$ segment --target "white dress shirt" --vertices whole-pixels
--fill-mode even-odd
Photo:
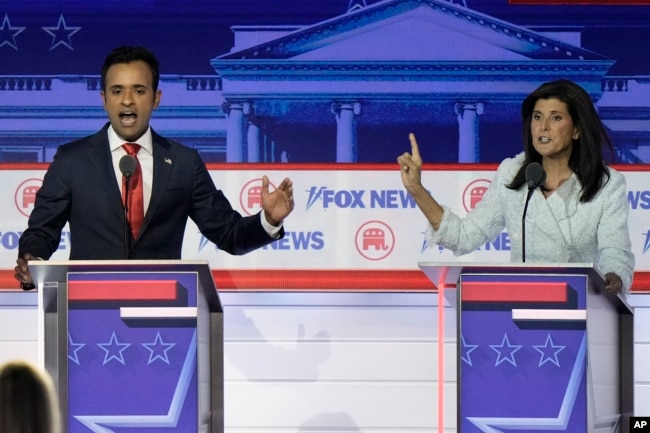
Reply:
[[[151,198],[152,191],[153,171],[153,149],[151,129],[149,127],[146,132],[138,139],[134,143],[140,144],[141,148],[137,155],[141,167],[143,186],[143,197],[144,213],[146,214]],[[108,127],[108,138],[111,151],[113,164],[116,177],[121,194],[122,192],[123,183],[122,181],[123,175],[120,170],[119,163],[122,157],[128,154],[122,145],[129,142],[118,136],[112,126]]]

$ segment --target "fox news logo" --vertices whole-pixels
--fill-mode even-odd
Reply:
[[[285,232],[284,238],[277,240],[266,246],[262,247],[262,249],[299,251],[316,250],[322,250],[325,246],[324,233],[320,231],[306,232],[299,231],[297,232]]]
[[[413,208],[417,205],[411,195],[404,190],[338,190],[330,189],[325,186],[312,186],[308,191],[309,195],[307,200],[306,209],[308,210],[317,203],[321,202],[324,209],[333,207],[344,209],[363,209],[367,208],[396,209]]]
[[[627,197],[631,209],[634,210],[641,209],[646,210],[650,209],[650,191],[628,191]]]
[[[19,245],[19,240],[23,233],[22,231],[0,231],[0,247],[5,250],[13,250],[18,249]],[[61,238],[57,250],[65,250],[69,248],[70,240],[70,231],[63,231],[61,234]]]

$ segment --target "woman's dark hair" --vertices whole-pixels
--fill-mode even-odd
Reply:
[[[152,73],[152,82],[154,92],[157,91],[160,77],[159,72],[159,62],[152,52],[146,48],[137,46],[120,46],[108,54],[102,67],[101,74],[101,80],[102,90],[106,91],[106,75],[109,68],[115,64],[130,63],[136,61],[143,61],[148,64]]]
[[[525,170],[529,163],[534,162],[542,163],[542,156],[534,149],[531,128],[531,119],[536,102],[541,99],[556,99],[565,103],[573,122],[579,133],[579,138],[573,141],[573,146],[568,165],[581,182],[582,188],[581,202],[589,202],[609,178],[609,172],[606,164],[603,159],[603,146],[607,146],[613,159],[614,156],[613,146],[610,139],[590,97],[586,91],[574,82],[564,79],[554,81],[544,83],[524,99],[521,108],[525,161],[507,188],[516,190],[526,183]]]
[[[23,361],[12,361],[0,366],[0,433],[56,433],[60,431],[60,416],[58,402],[50,376],[31,364]]]

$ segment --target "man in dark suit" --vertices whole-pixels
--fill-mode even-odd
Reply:
[[[28,229],[21,235],[15,277],[27,289],[33,281],[26,262],[36,259],[48,259],[58,247],[63,227],[68,222],[71,235],[70,260],[151,259],[180,259],[183,237],[188,217],[193,220],[203,235],[223,250],[233,254],[244,254],[284,236],[282,222],[294,208],[292,181],[286,177],[273,192],[269,192],[269,179],[263,176],[261,199],[263,211],[254,216],[243,216],[234,210],[222,192],[216,188],[198,152],[158,135],[148,126],[152,113],[159,105],[162,93],[158,86],[159,81],[158,60],[146,48],[123,46],[108,54],[102,69],[102,101],[110,121],[97,134],[60,146],[45,176],[28,223]],[[138,180],[142,186],[141,201],[143,221],[127,225],[124,201],[125,186],[120,163],[127,153],[123,143],[136,143]]]

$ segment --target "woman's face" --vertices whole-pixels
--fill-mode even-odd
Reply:
[[[531,132],[534,149],[545,158],[556,159],[564,159],[568,160],[571,155],[573,144],[573,140],[579,139],[579,132],[570,115],[566,104],[558,99],[552,98],[548,99],[538,99],[535,104],[531,119]]]

